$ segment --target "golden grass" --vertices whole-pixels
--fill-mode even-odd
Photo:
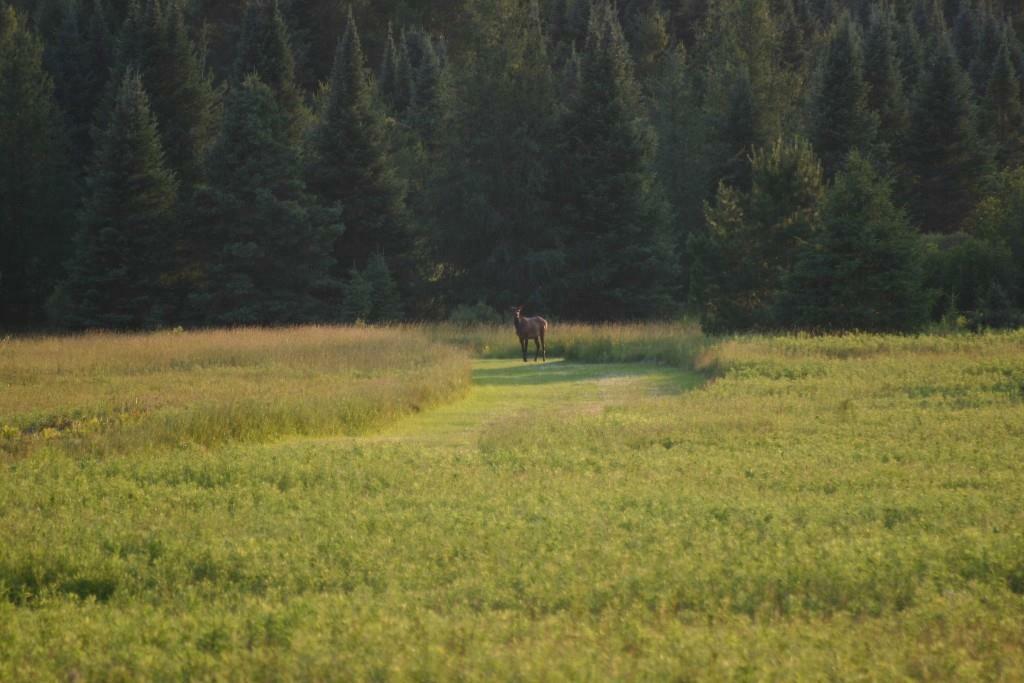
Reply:
[[[235,440],[253,440],[285,435],[360,431],[400,413],[416,410],[464,390],[469,384],[469,359],[464,352],[431,342],[420,330],[407,327],[386,328],[308,327],[274,329],[247,328],[193,332],[162,332],[147,334],[91,333],[73,336],[7,339],[0,346],[0,451],[19,455],[47,443],[73,447],[126,449],[157,445],[212,444]]]

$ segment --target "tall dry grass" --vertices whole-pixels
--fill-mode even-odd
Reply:
[[[561,357],[571,361],[592,363],[613,362],[655,362],[689,369],[709,343],[696,323],[687,322],[587,324],[586,323],[551,323],[546,337],[548,357]],[[435,340],[464,347],[479,356],[491,358],[517,357],[521,353],[514,329],[510,323],[503,325],[476,325],[464,326],[445,323],[427,326],[425,330]],[[534,351],[532,343],[527,357],[533,358]]]
[[[384,328],[321,327],[309,326],[278,329],[245,328],[194,332],[162,332],[147,334],[91,333],[73,336],[8,339],[0,343],[0,452],[18,455],[46,445],[75,450],[121,451],[155,446],[208,445],[237,440],[261,440],[281,436],[363,431],[385,420],[453,396],[469,387],[469,358],[462,350],[432,342],[422,330],[408,327]]]

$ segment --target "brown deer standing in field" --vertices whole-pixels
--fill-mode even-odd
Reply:
[[[546,363],[546,354],[545,335],[548,324],[544,318],[538,316],[532,317],[522,317],[521,313],[524,306],[512,306],[515,329],[521,345],[523,356],[523,361],[527,363],[527,352],[530,339],[536,343],[535,362],[541,354]]]

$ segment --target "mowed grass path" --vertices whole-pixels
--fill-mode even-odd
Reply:
[[[598,414],[610,405],[628,405],[648,397],[675,393],[698,386],[704,379],[698,374],[655,365],[634,363],[600,364],[569,363],[561,359],[524,363],[517,359],[476,359],[473,366],[473,386],[465,398],[404,419],[365,439],[374,442],[401,442],[408,446],[463,449],[475,447],[483,433],[497,426],[529,428],[532,421],[560,413],[568,418],[582,414]]]

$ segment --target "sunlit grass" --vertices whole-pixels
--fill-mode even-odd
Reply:
[[[398,415],[459,395],[469,384],[469,359],[463,351],[430,342],[421,331],[411,328],[302,327],[279,329],[246,328],[203,332],[135,334],[91,333],[78,336],[10,339],[0,343],[0,453],[17,456],[42,447],[78,450],[124,452],[158,446],[211,445],[233,441],[257,441],[286,436],[340,432],[357,433]]]
[[[406,411],[354,436],[341,429],[308,438],[230,443],[204,449],[127,451],[125,457],[81,459],[69,451],[40,451],[4,463],[0,485],[0,680],[82,679],[377,680],[1020,680],[1024,673],[1024,332],[981,335],[701,338],[688,326],[552,326],[552,346],[575,359],[522,364],[511,327],[385,330],[437,359],[431,340],[479,350],[491,358],[474,361],[474,387],[420,412]],[[379,370],[348,370],[346,383],[385,377],[420,380],[405,346],[410,363],[361,361]],[[375,337],[376,330],[342,330],[325,334]]]

